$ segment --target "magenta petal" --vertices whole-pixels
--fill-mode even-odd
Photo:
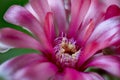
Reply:
[[[110,6],[111,5],[115,5],[120,6],[120,1],[118,0],[101,0],[103,3],[104,1],[104,3],[106,6],[106,8]]]
[[[7,45],[18,48],[30,48],[38,50],[42,50],[42,48],[38,41],[31,37],[19,31],[9,28],[3,28],[5,29],[1,29],[0,32],[1,36],[0,41],[1,42],[5,43]]]
[[[93,73],[89,72],[90,73],[84,72],[79,72],[73,69],[67,68],[65,71],[64,79],[62,80],[104,80],[101,76],[96,73],[95,73],[91,72]]]
[[[79,28],[81,24],[81,23],[83,20],[89,8],[91,1],[92,0],[71,0],[71,19],[69,31],[69,35],[70,37],[74,36],[77,31]]]
[[[118,35],[119,37],[120,27],[120,17],[114,17],[109,19],[105,21],[104,21],[100,24],[97,26],[96,27],[89,39],[88,38],[87,44],[91,43],[92,42],[96,42],[97,43],[102,42],[100,43],[102,47],[102,45],[105,46],[101,48],[103,48],[107,46],[110,45],[116,41],[119,40]],[[108,45],[106,45],[107,43]],[[112,38],[114,39],[111,39]]]
[[[120,42],[119,40],[116,44],[115,42],[115,45],[109,48],[113,51],[114,54],[115,52],[115,55],[120,56]]]
[[[41,23],[43,24],[45,18],[45,14],[46,16],[47,12],[50,12],[50,10],[47,0],[30,0],[30,3],[32,7],[37,14]]]
[[[35,15],[35,17],[39,22],[39,16],[38,15],[32,7],[30,3],[29,3],[25,5],[25,7],[34,17]]]
[[[95,27],[95,23],[92,19],[86,27],[84,27],[84,30],[80,32],[80,33],[77,40],[79,43],[79,45],[83,46],[89,38],[91,35]]]
[[[7,19],[7,21],[17,25],[23,26],[27,28],[33,32],[37,37],[38,39],[39,37],[38,41],[39,40],[43,46],[44,47],[48,49],[50,49],[50,45],[52,44],[48,43],[48,42],[45,35],[43,28],[37,19],[28,11],[23,7],[15,5],[11,7],[10,7],[6,13],[4,17],[6,21]]]
[[[44,30],[47,37],[47,38],[50,42],[51,44],[53,42],[56,35],[55,36],[55,32],[53,20],[53,14],[49,12],[48,14],[47,12],[45,19],[45,23]]]
[[[50,80],[63,80],[64,76],[64,73],[58,72],[57,72],[53,78]]]
[[[100,56],[93,58],[91,61],[90,60],[86,66],[88,68],[89,67],[93,67],[100,68],[116,76],[120,76],[120,58],[115,56]]]
[[[0,65],[0,73],[4,73],[3,72],[6,74],[10,75],[11,74],[12,75],[13,74],[20,69],[25,68],[23,67],[31,66],[36,64],[40,64],[40,63],[48,61],[43,55],[37,54],[25,54],[27,55],[23,55],[12,59],[7,61],[7,62],[4,63]]]
[[[119,35],[120,35],[119,31],[120,33],[120,17],[115,17],[111,18],[103,22],[97,26],[96,27],[90,37],[87,41],[85,45],[83,51],[82,49],[81,55],[79,61],[80,64],[79,65],[83,63],[85,62],[83,61],[85,61],[98,51],[109,46],[113,44],[119,40],[120,40]]]
[[[94,23],[94,27],[95,26],[101,22],[103,18],[104,14],[103,14],[105,6],[102,2],[101,4],[101,1],[97,0],[92,0],[89,8],[87,13],[84,18],[82,24],[80,31],[79,30],[80,34],[78,36],[80,37],[78,38],[83,38],[85,33],[87,30],[88,29],[88,25],[92,22]],[[87,33],[88,33],[88,32],[87,31]],[[83,42],[83,44],[84,44],[84,43]]]
[[[67,24],[65,11],[63,1],[61,0],[48,0],[49,5],[51,9],[54,14],[56,22],[57,22],[58,30],[60,33],[62,32],[66,32],[65,31],[67,27]]]
[[[4,19],[9,22],[17,25],[23,26],[31,30],[36,33],[39,32],[40,29],[40,33],[42,30],[42,28],[40,24],[37,20],[36,18],[35,20],[35,18],[28,10],[21,6],[14,5],[10,7],[4,16]],[[38,29],[33,29],[36,28]],[[38,27],[39,25],[39,28]]]
[[[120,16],[120,8],[119,7],[115,5],[110,5],[112,6],[109,6],[105,15],[105,19],[106,19],[116,16]]]
[[[83,27],[81,28],[83,28],[88,24],[91,19],[93,19],[95,22],[95,24],[99,23],[99,22],[103,16],[104,9],[105,7],[104,3],[100,2],[102,1],[96,0],[92,0],[90,6],[86,15],[83,22]],[[81,31],[82,31],[82,30],[81,29]]]
[[[51,63],[45,62],[47,63],[43,63],[28,67],[25,68],[17,72],[14,76],[15,80],[52,80],[52,79],[56,73],[58,69],[57,68],[56,66]]]

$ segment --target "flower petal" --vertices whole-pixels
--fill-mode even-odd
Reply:
[[[120,6],[120,1],[118,0],[100,0],[103,2],[105,2],[103,3],[107,6],[105,7],[109,7],[109,6],[114,4],[115,5]]]
[[[14,76],[15,80],[51,80],[54,75],[56,74],[57,70],[58,70],[56,66],[51,63],[48,62],[39,64],[29,67],[27,67],[21,70],[16,73],[15,74]]]
[[[34,16],[35,16],[36,19],[39,20],[39,16],[38,15],[32,7],[31,4],[30,5],[29,3],[25,5],[25,8]]]
[[[101,42],[102,43],[103,41],[103,44],[106,44],[105,41],[109,42],[108,43],[108,45],[102,45],[106,47],[106,46],[110,45],[116,41],[116,39],[119,40],[118,38],[119,34],[118,34],[120,31],[120,16],[116,17],[114,17],[102,22],[102,23],[97,26],[96,27],[92,34],[88,40],[86,44],[88,44],[92,42]],[[113,38],[114,36],[114,39],[111,40],[111,38]]]
[[[23,26],[27,28],[32,31],[35,35],[35,37],[36,35],[39,41],[42,45],[44,47],[50,50],[51,48],[51,44],[47,41],[43,28],[37,19],[28,11],[23,7],[15,5],[11,7],[10,7],[6,13],[4,17],[6,21],[7,20],[9,22],[10,22],[17,25]]]
[[[86,64],[87,69],[89,67],[93,67],[100,68],[114,75],[119,77],[120,75],[120,58],[116,56],[98,56],[89,61],[87,65]]]
[[[103,20],[103,15],[105,14],[102,14],[106,11],[104,9],[105,5],[98,0],[92,0],[89,8],[87,13],[84,18],[82,23],[81,30],[80,28],[78,35],[79,33],[78,37],[80,41],[81,39],[81,42],[84,38],[84,35],[86,31],[87,31],[89,26],[87,25],[91,24],[92,21],[92,25],[94,22],[94,26],[92,26],[93,31],[94,29],[94,27]],[[89,35],[90,35],[90,34],[89,33]],[[84,43],[83,42],[83,44],[84,44]]]
[[[0,32],[1,35],[0,42],[6,43],[5,44],[13,47],[22,48],[30,48],[38,50],[42,50],[42,48],[38,41],[37,41],[33,38],[19,31],[13,29],[7,28],[3,28],[5,29],[1,29]]]
[[[44,28],[47,38],[50,42],[51,44],[53,42],[56,35],[55,36],[55,32],[53,20],[53,14],[49,12],[50,13],[47,13],[45,20],[45,24]]]
[[[119,7],[115,5],[110,5],[112,6],[109,6],[105,14],[105,19],[106,19],[116,16],[120,16],[120,8]]]
[[[4,44],[1,42],[0,43],[0,53],[2,53],[6,52],[10,49],[13,48],[9,46]]]
[[[119,35],[120,35],[119,31],[120,33],[120,17],[114,17],[112,18],[111,18],[103,22],[97,26],[96,27],[93,32],[89,39],[87,41],[85,45],[83,51],[82,49],[81,55],[79,59],[79,63],[80,63],[79,65],[84,63],[84,61],[85,61],[98,51],[109,46],[113,44],[119,40],[120,40]]]
[[[79,45],[83,46],[89,38],[91,35],[95,27],[95,23],[92,19],[89,24],[85,27],[84,26],[84,30],[80,32],[80,33],[77,40],[79,43]]]
[[[86,25],[86,23],[87,25],[92,18],[95,22],[95,23],[99,23],[99,19],[100,21],[103,16],[103,14],[105,10],[104,8],[107,6],[103,5],[105,4],[98,0],[92,0],[90,6],[90,7],[84,19],[83,24],[83,29]]]
[[[58,30],[60,33],[65,32],[67,27],[67,23],[66,18],[65,10],[63,2],[63,0],[48,0],[49,5],[55,17],[56,23],[57,21]]]
[[[7,62],[4,63],[0,65],[0,75],[5,75],[7,77],[8,76],[12,77],[14,73],[20,69],[25,68],[23,67],[31,66],[36,64],[40,64],[40,63],[48,61],[43,55],[37,54],[25,54],[27,55],[23,55],[12,59],[7,61]]]
[[[84,18],[88,10],[91,3],[91,0],[71,0],[71,20],[70,24],[69,33],[68,33],[71,38],[72,36],[77,35],[74,33],[76,33],[80,26],[82,21],[83,21]]]
[[[68,68],[65,70],[65,74],[63,80],[104,80],[101,76],[96,73],[90,72],[89,73],[85,72],[79,72],[73,69]]]
[[[48,11],[49,13],[51,11],[48,4],[47,0],[30,0],[30,3],[32,7],[37,14],[41,23],[43,24],[43,22]]]
[[[110,49],[113,53],[114,54],[118,56],[120,56],[120,42],[119,40],[116,44],[115,42],[115,45],[111,46]]]

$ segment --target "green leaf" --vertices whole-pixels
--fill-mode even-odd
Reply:
[[[26,54],[33,53],[41,53],[39,51],[31,49],[19,48],[14,48],[12,49],[11,49],[8,51],[4,53],[0,53],[0,64],[7,60],[8,60],[14,57]]]

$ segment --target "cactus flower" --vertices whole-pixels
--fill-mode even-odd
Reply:
[[[87,72],[87,69],[91,67],[100,68],[113,75],[120,77],[120,60],[119,56],[108,55],[104,55],[102,50],[112,45],[120,40],[120,9],[118,5],[108,5],[104,4],[98,0],[29,0],[29,3],[24,7],[17,5],[11,6],[5,14],[4,19],[10,23],[21,26],[26,29],[30,31],[33,35],[33,36],[28,35],[22,32],[9,28],[4,28],[0,30],[0,42],[13,47],[18,48],[30,48],[38,50],[42,53],[38,54],[33,53],[22,55],[9,60],[0,65],[0,76],[6,80],[105,80],[102,76],[97,73],[93,72]]]

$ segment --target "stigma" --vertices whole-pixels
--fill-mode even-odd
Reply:
[[[63,67],[75,67],[76,64],[79,58],[80,52],[80,50],[76,44],[76,41],[73,39],[67,39],[67,37],[60,37],[56,39],[56,43],[57,43],[55,47],[54,46],[55,51],[55,55],[57,62],[57,64],[59,64]]]

